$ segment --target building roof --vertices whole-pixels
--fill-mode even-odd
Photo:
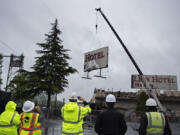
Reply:
[[[143,91],[145,91],[147,94],[147,90],[139,90],[136,92],[126,92],[122,91],[124,92],[120,91],[109,91],[108,89],[108,91],[101,89],[97,89],[95,88],[93,96],[91,100],[91,102],[95,102],[96,100],[96,98],[104,98],[107,96],[105,95],[112,94],[116,96],[116,98],[121,98],[126,99],[124,98],[132,99],[136,98],[139,93]],[[155,90],[155,92],[158,98],[162,99],[167,98],[165,99],[172,100],[170,99],[174,100],[179,98],[180,96],[180,91],[174,90]]]

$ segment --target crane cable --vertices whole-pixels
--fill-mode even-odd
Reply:
[[[96,22],[95,26],[96,34],[97,38],[96,36],[98,44],[101,45],[102,45],[102,44],[99,38],[98,37],[99,33],[98,35],[98,14],[99,14],[97,10],[96,13]],[[105,75],[109,75],[109,70],[107,68],[107,74]]]
[[[96,35],[98,32],[98,12],[96,10],[96,25],[95,23]]]
[[[2,44],[4,46],[13,52],[17,54],[17,51],[10,47],[10,45],[9,45],[0,39],[1,46]]]

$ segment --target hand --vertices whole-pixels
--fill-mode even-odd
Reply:
[[[78,99],[84,102],[85,100],[83,97],[79,96]]]
[[[40,111],[40,107],[39,106],[35,106],[34,109],[38,111]]]

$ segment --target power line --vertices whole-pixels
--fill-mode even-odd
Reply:
[[[0,39],[1,44],[8,48],[10,50],[17,54],[17,53],[18,52],[13,49],[6,43]]]
[[[54,13],[49,7],[44,0],[41,0],[41,1],[44,6],[45,7],[46,7],[48,12],[53,16],[56,17]]]

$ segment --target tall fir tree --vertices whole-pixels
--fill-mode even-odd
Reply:
[[[36,56],[36,61],[34,66],[31,68],[34,70],[31,74],[31,79],[33,83],[33,89],[40,92],[44,91],[48,94],[47,109],[49,110],[51,99],[51,95],[53,94],[60,93],[64,91],[64,88],[68,87],[68,81],[67,76],[76,72],[77,72],[77,70],[69,65],[68,60],[71,59],[67,52],[70,50],[64,48],[63,44],[62,46],[62,40],[58,36],[62,33],[61,32],[58,27],[58,20],[56,19],[54,23],[52,25],[51,31],[47,34],[45,34],[46,38],[44,43],[37,43],[38,46],[43,49],[35,51],[41,56],[37,57]]]

